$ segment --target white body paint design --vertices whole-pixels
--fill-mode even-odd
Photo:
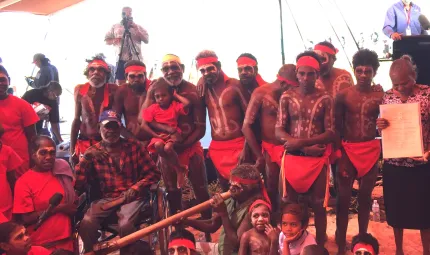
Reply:
[[[361,107],[361,112],[360,116],[361,122],[361,136],[364,137],[366,132],[365,127],[365,117],[364,119],[366,107],[372,103],[375,102],[377,103],[379,100],[376,98],[371,98],[364,101]]]
[[[298,100],[297,99],[292,97],[288,94],[285,94],[281,96],[281,101],[285,99],[286,100],[290,99],[291,101],[297,105],[298,110],[297,112],[299,116],[297,131],[297,137],[300,137],[301,131],[302,118],[300,114],[301,106]],[[286,118],[286,116],[283,108],[279,107],[279,114],[280,118]],[[287,109],[286,109],[287,111],[289,110]],[[282,124],[282,121],[281,122]]]
[[[308,137],[310,138],[312,134],[311,129],[312,131],[312,122],[315,116],[315,114],[319,105],[324,99],[328,99],[331,100],[331,97],[329,95],[325,95],[321,97],[320,97],[315,103],[311,112],[310,120],[308,130]],[[332,120],[333,116],[333,113],[334,112],[330,111],[331,113],[330,117]]]

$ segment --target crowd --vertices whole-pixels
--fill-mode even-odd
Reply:
[[[220,229],[219,254],[328,254],[325,249],[330,175],[334,176],[337,196],[336,215],[338,254],[346,254],[349,203],[354,179],[359,179],[359,232],[353,239],[350,249],[356,254],[379,254],[379,242],[367,232],[371,202],[371,194],[378,175],[381,146],[376,134],[389,126],[389,121],[379,117],[379,105],[420,102],[424,156],[420,158],[385,159],[382,169],[384,181],[384,196],[388,223],[394,230],[397,254],[403,254],[403,229],[417,229],[421,231],[424,255],[430,254],[430,205],[424,201],[430,194],[429,178],[430,134],[430,87],[415,83],[417,74],[411,58],[406,56],[393,62],[390,71],[393,88],[384,92],[381,86],[371,83],[379,68],[377,53],[366,49],[359,50],[353,57],[353,69],[357,84],[347,70],[333,68],[338,50],[329,42],[320,42],[313,50],[298,54],[295,64],[286,64],[281,67],[273,83],[266,83],[258,73],[258,61],[251,53],[241,54],[237,60],[239,80],[226,76],[216,53],[205,49],[196,55],[197,68],[202,76],[196,86],[183,79],[184,66],[178,56],[168,53],[162,60],[162,77],[152,81],[148,80],[145,63],[132,59],[124,64],[125,85],[107,83],[112,71],[100,55],[90,59],[84,72],[89,82],[75,86],[75,112],[71,132],[70,163],[56,157],[57,144],[48,136],[36,134],[39,117],[29,102],[7,93],[10,79],[5,68],[0,65],[0,190],[0,248],[7,254],[66,254],[74,250],[71,237],[74,227],[71,219],[77,212],[77,200],[79,195],[91,189],[91,201],[78,228],[86,252],[90,252],[99,239],[101,227],[106,220],[118,223],[120,238],[138,230],[139,213],[148,199],[150,187],[163,179],[171,216],[182,210],[181,198],[185,177],[189,178],[198,202],[209,200],[204,153],[199,141],[206,133],[206,113],[210,121],[212,140],[207,153],[216,170],[222,191],[231,191],[232,197],[224,201],[220,194],[215,194],[211,201],[212,208],[202,212],[200,218],[185,219],[175,224],[169,246],[169,254],[196,254],[195,239],[183,228],[190,227],[210,234]],[[41,94],[54,101],[61,93],[61,88],[52,83]],[[121,249],[121,254],[143,254],[137,242]],[[316,236],[308,232],[309,208],[314,212]],[[45,216],[45,212],[57,192],[62,196],[61,202]]]

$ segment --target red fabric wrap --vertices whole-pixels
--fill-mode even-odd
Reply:
[[[329,144],[323,156],[319,157],[303,156],[285,155],[284,164],[284,174],[289,184],[293,187],[296,192],[301,193],[306,193],[315,181],[321,172],[321,171],[325,165],[329,166],[329,156],[332,150]]]
[[[96,60],[98,59],[94,60],[88,64],[87,68],[94,67],[102,67],[106,69],[108,71],[109,71],[109,67],[106,62],[105,62],[101,60]]]
[[[355,245],[353,249],[353,251],[354,255],[356,251],[367,251],[371,253],[371,255],[376,255],[375,252],[373,248],[370,244],[359,243]]]
[[[237,166],[238,162],[239,156],[243,149],[245,141],[245,137],[239,137],[234,139],[225,141],[218,141],[212,140],[209,147],[208,154],[212,161],[216,169],[220,174],[224,178],[228,180],[230,178],[230,174],[231,170]]]
[[[201,58],[197,60],[197,68],[199,69],[201,66],[214,63],[219,61],[217,57],[208,57],[206,58]]]
[[[332,152],[329,157],[330,163],[330,164],[334,164],[340,157],[341,159],[342,154],[340,149],[339,149],[335,151],[332,151]]]
[[[185,166],[189,166],[190,159],[195,155],[198,155],[204,158],[203,146],[202,148],[200,141],[198,141],[191,146],[185,149],[185,150],[178,154],[178,156],[180,164]]]
[[[262,142],[262,150],[263,152],[267,152],[273,162],[277,163],[280,167],[281,166],[281,162],[283,151],[284,153],[284,149],[283,145],[276,145],[263,141]]]
[[[296,65],[296,69],[297,69],[303,66],[308,66],[315,69],[315,70],[320,71],[320,65],[318,61],[314,58],[310,56],[304,56],[299,59],[298,60]]]
[[[105,108],[109,106],[109,88],[108,84],[105,84],[104,87],[104,93],[103,104],[103,108]],[[89,90],[90,86],[90,85],[88,82],[81,87],[80,92],[81,96],[83,96],[87,94]]]
[[[277,78],[277,80],[283,81],[291,85],[295,86],[299,86],[299,83],[296,81],[290,80],[281,76],[278,73]]]
[[[316,50],[324,52],[332,55],[336,55],[337,54],[339,50],[337,49],[334,50],[327,46],[323,45],[315,45],[314,50]]]
[[[246,65],[251,66],[257,66],[257,62],[254,60],[248,57],[240,57],[237,61],[237,63],[238,67]]]
[[[125,69],[125,73],[128,73],[133,71],[136,72],[146,72],[146,68],[144,66],[140,66],[134,65],[135,66],[130,66]]]
[[[272,211],[272,207],[271,204],[266,201],[261,199],[258,199],[254,201],[249,208],[249,213],[251,213],[254,208],[255,207],[262,204],[267,206],[268,207],[270,212]]]
[[[258,86],[261,86],[267,83],[268,82],[264,81],[260,74],[257,74],[256,77],[256,79]]]
[[[379,140],[374,139],[369,141],[363,142],[353,142],[355,143],[350,142],[342,141],[342,145],[348,157],[356,169],[358,178],[362,177],[368,173],[376,163],[379,159],[381,151],[381,144]]]
[[[175,239],[169,242],[169,244],[168,248],[170,249],[170,248],[182,246],[195,251],[196,249],[196,247],[193,242],[187,239],[181,238],[183,239]]]

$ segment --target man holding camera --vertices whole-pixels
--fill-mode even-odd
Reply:
[[[148,33],[142,26],[138,25],[133,22],[132,11],[131,7],[124,7],[122,10],[122,21],[119,23],[112,26],[112,27],[106,35],[105,38],[107,45],[114,45],[118,58],[117,67],[115,77],[116,81],[118,85],[125,83],[125,73],[124,66],[127,61],[134,60],[139,60],[144,62],[141,51],[141,44],[142,40],[146,45],[148,42]],[[129,37],[125,36],[129,30]]]

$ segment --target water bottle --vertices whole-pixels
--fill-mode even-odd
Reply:
[[[380,222],[380,210],[379,205],[376,199],[375,201],[374,199],[372,207],[373,217],[373,221],[376,222]]]

